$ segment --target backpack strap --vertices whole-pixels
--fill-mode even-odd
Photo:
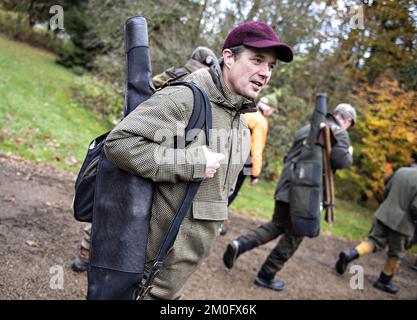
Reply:
[[[168,251],[172,246],[175,240],[182,222],[192,204],[194,198],[202,181],[201,180],[188,183],[186,194],[182,203],[169,227],[152,268],[145,280],[140,286],[137,300],[141,300],[151,291],[153,282],[160,270],[166,257]],[[170,85],[185,85],[193,91],[194,101],[194,108],[188,124],[185,130],[187,135],[188,132],[193,129],[200,129],[204,128],[206,137],[206,144],[211,147],[210,130],[212,127],[212,121],[211,104],[205,92],[192,82],[180,82]],[[191,143],[192,139],[186,139]]]
[[[199,133],[192,129],[204,129],[206,134],[206,145],[211,147],[210,130],[212,127],[212,121],[211,104],[207,95],[202,89],[192,82],[176,82],[169,85],[174,86],[181,85],[186,86],[192,90],[194,98],[194,104],[193,111],[188,123],[187,127],[185,128],[186,140],[186,144],[190,143]],[[190,136],[188,135],[193,134]]]

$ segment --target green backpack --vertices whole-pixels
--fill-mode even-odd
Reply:
[[[322,200],[323,180],[323,159],[322,146],[316,142],[320,131],[320,124],[325,122],[325,116],[327,112],[326,99],[326,94],[318,94],[316,100],[316,107],[311,120],[311,125],[309,135],[306,142],[302,147],[300,154],[291,160],[290,173],[290,214],[293,228],[296,234],[302,236],[315,237],[319,235],[320,231],[320,204]]]

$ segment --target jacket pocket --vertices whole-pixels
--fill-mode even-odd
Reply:
[[[193,218],[197,220],[222,221],[227,219],[227,201],[218,201],[220,202],[212,201],[194,201],[192,206],[192,210]]]

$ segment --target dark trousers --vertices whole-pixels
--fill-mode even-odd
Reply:
[[[272,279],[278,271],[280,271],[288,259],[296,252],[304,237],[295,235],[291,223],[289,211],[289,203],[276,200],[274,214],[271,221],[262,225],[257,228],[250,231],[249,233],[238,238],[239,242],[241,242],[244,251],[249,250],[273,240],[282,235],[274,249],[271,252],[262,266],[258,274],[260,276],[266,279]]]

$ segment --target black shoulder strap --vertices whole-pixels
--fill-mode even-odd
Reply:
[[[194,132],[191,130],[195,129],[204,129],[206,134],[206,143],[209,147],[210,143],[210,130],[208,130],[212,128],[212,120],[211,105],[206,93],[202,89],[192,82],[176,82],[169,85],[181,85],[186,86],[192,90],[194,98],[194,104],[193,111],[187,126],[185,129],[185,133],[187,138],[186,141],[191,142],[198,133],[194,130]],[[191,133],[191,136],[188,135]]]
[[[201,183],[201,181],[196,181],[188,183],[186,194],[183,201],[174,218],[166,234],[155,262],[144,283],[140,285],[140,290],[137,299],[139,300],[144,298],[149,293],[152,288],[152,283],[159,272],[166,257],[168,251],[172,246],[178,233],[179,229],[184,218],[189,209]],[[206,144],[211,147],[210,130],[212,127],[212,121],[211,104],[205,92],[193,83],[189,82],[179,82],[174,85],[183,85],[188,87],[193,91],[194,101],[194,108],[188,124],[185,130],[186,134],[193,129],[200,129],[204,128],[206,137]],[[192,139],[190,140],[187,136],[187,141],[192,141]]]

